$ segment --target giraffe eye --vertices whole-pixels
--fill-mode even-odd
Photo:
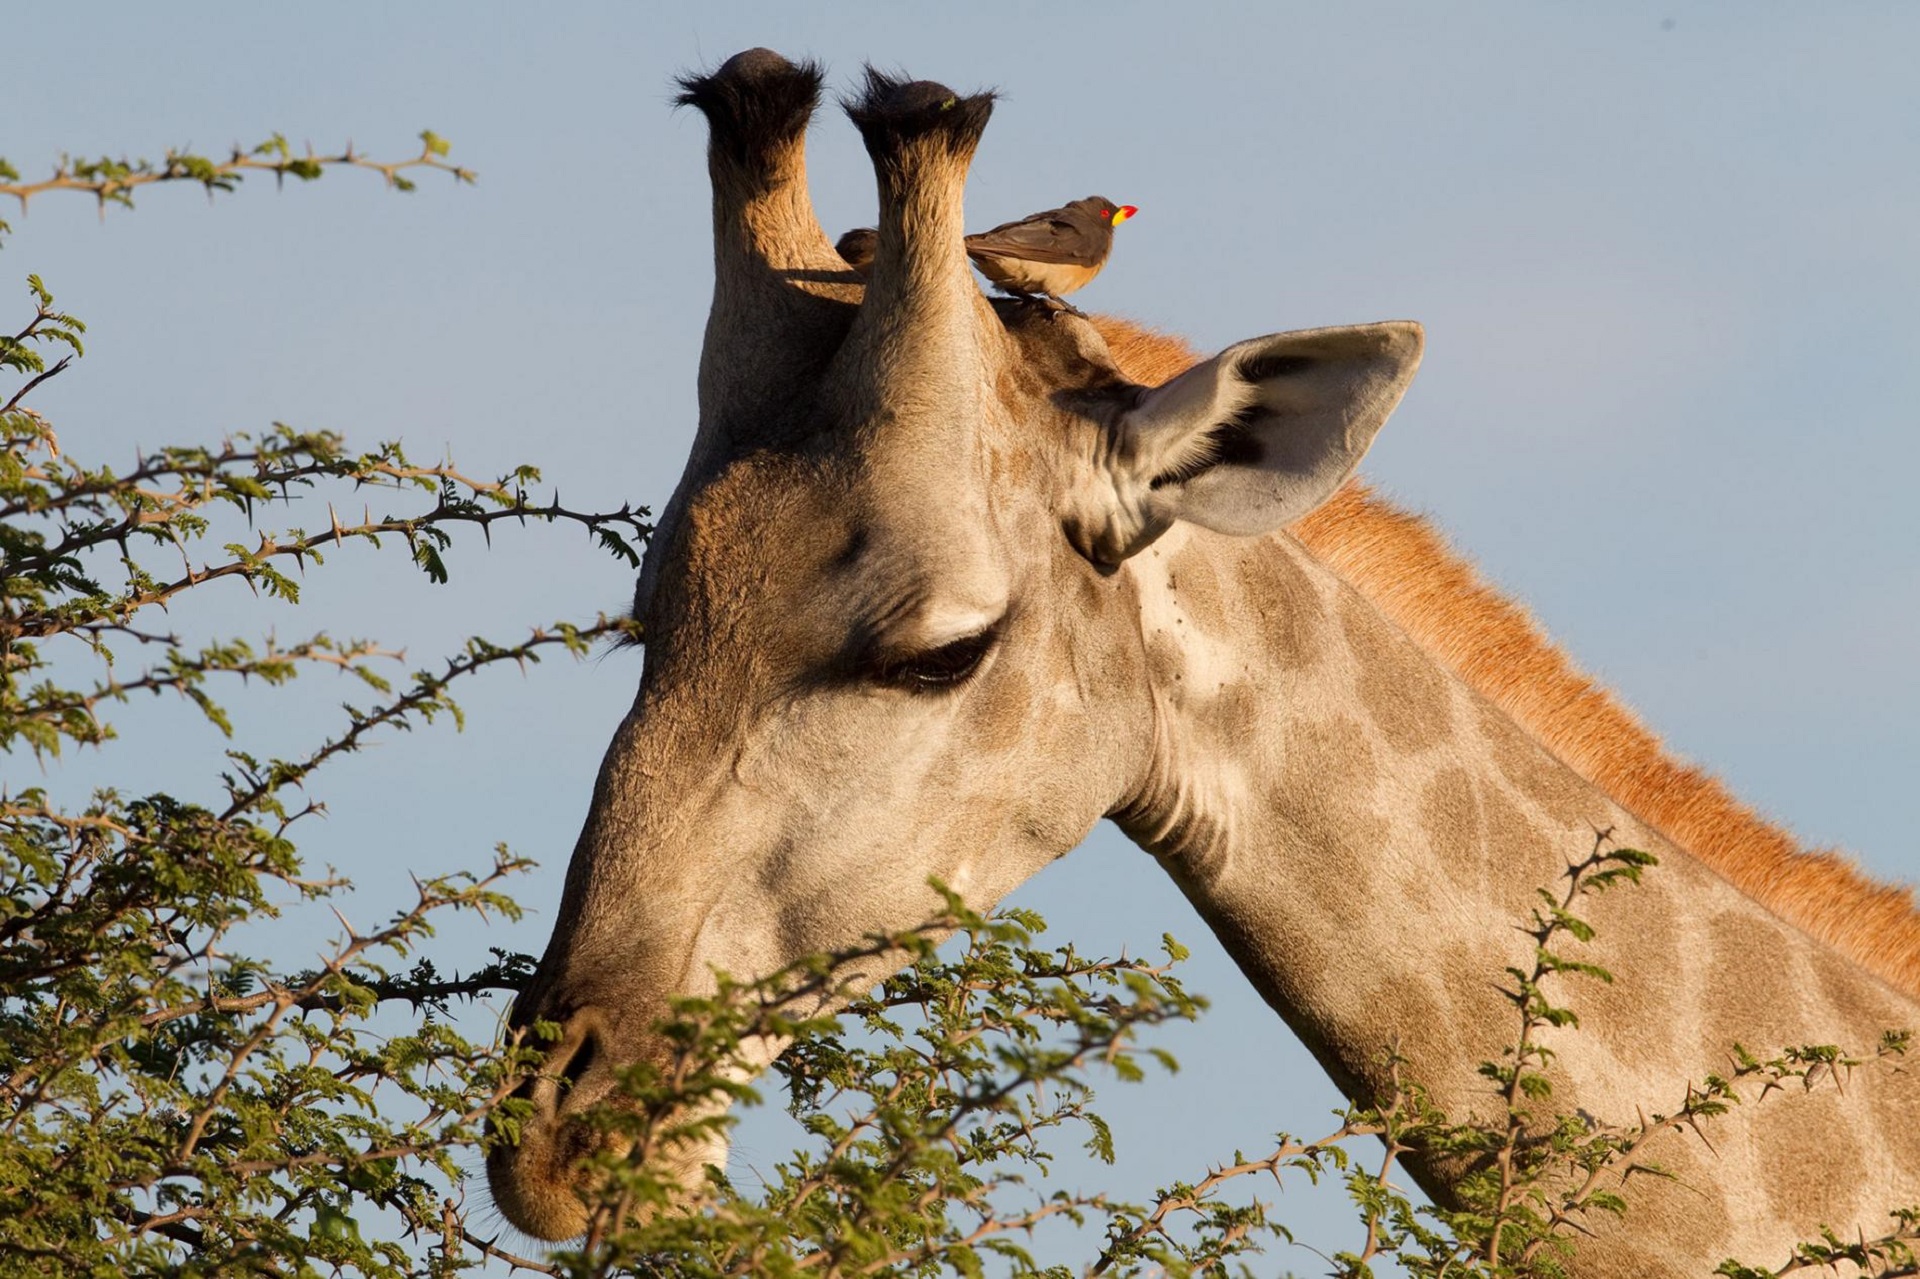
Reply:
[[[963,683],[974,674],[997,640],[997,629],[990,628],[929,650],[883,660],[875,665],[874,675],[878,682],[913,691],[936,691]]]

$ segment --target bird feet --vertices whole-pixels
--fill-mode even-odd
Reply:
[[[1023,305],[1027,305],[1043,309],[1050,321],[1065,313],[1084,320],[1088,318],[1085,313],[1056,295],[1049,294],[1020,292],[1002,286],[1000,291],[1007,297]]]
[[[1055,318],[1063,312],[1082,319],[1086,318],[1085,313],[1056,295],[1040,293],[1029,293],[1006,290],[1007,294],[1023,303],[1043,308],[1047,312],[1049,319]]]

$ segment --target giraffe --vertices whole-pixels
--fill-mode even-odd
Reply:
[[[803,150],[822,72],[755,49],[682,86],[709,123],[716,283],[699,370],[700,421],[686,469],[649,548],[633,607],[648,636],[639,693],[605,755],[548,947],[511,1020],[560,1024],[519,1141],[488,1156],[495,1202],[521,1230],[563,1239],[586,1225],[574,1169],[593,1138],[576,1118],[613,1094],[616,1068],[663,1054],[652,1030],[669,999],[925,920],[937,908],[931,877],[988,907],[1110,818],[1166,869],[1261,993],[1351,1097],[1380,1096],[1388,1046],[1455,1116],[1495,1114],[1477,1063],[1497,1057],[1513,1031],[1498,975],[1530,954],[1513,924],[1599,828],[1662,859],[1644,886],[1595,901],[1596,956],[1618,979],[1583,994],[1579,1033],[1548,1032],[1559,1104],[1616,1120],[1677,1099],[1733,1045],[1871,1044],[1883,1029],[1920,1027],[1920,924],[1909,891],[1867,882],[1835,855],[1804,853],[1701,774],[1683,768],[1419,523],[1370,495],[1352,476],[1419,366],[1420,326],[1393,322],[1256,337],[1206,359],[1135,325],[984,298],[965,264],[961,193],[992,99],[872,73],[848,110],[874,162],[881,206],[876,258],[864,284],[841,264],[811,210]],[[1728,1255],[1767,1260],[1822,1227],[1875,1234],[1889,1208],[1920,1200],[1920,1081],[1897,1069],[1735,1111],[1705,1143],[1672,1133],[1654,1153],[1677,1177],[1638,1180],[1626,1219],[1598,1225],[1575,1258],[1580,1275],[1700,1274]],[[1443,1203],[1458,1168],[1415,1165],[1415,1177]],[[679,1152],[675,1176],[726,1158],[718,1145]]]

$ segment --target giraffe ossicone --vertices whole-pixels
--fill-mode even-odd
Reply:
[[[1492,978],[1530,957],[1512,925],[1601,828],[1662,858],[1645,885],[1594,902],[1599,958],[1618,979],[1585,995],[1579,1032],[1553,1039],[1556,1102],[1615,1120],[1668,1100],[1743,1045],[1872,1044],[1885,1028],[1920,1028],[1920,932],[1909,891],[1869,883],[1838,858],[1806,854],[1660,745],[1416,521],[1372,497],[1350,476],[1419,364],[1419,326],[1393,322],[1256,338],[1201,362],[1177,342],[1125,324],[989,303],[966,265],[961,191],[992,100],[873,74],[849,111],[873,158],[881,202],[875,258],[864,285],[837,256],[811,210],[803,148],[822,73],[755,49],[682,86],[709,122],[716,276],[699,373],[700,422],[687,466],[650,546],[635,601],[648,638],[639,694],[609,747],[570,867],[553,938],[513,1018],[562,1026],[519,1140],[488,1159],[498,1206],[523,1231],[561,1239],[586,1226],[576,1169],[594,1140],[576,1119],[613,1093],[619,1067],[665,1055],[652,1030],[671,999],[918,923],[936,911],[935,877],[988,907],[1110,817],[1159,860],[1264,996],[1352,1097],[1380,1095],[1389,1045],[1451,1114],[1491,1116],[1497,1103],[1477,1069],[1509,1042],[1514,1014]],[[1629,1214],[1581,1245],[1574,1269],[1590,1276],[1702,1273],[1727,1255],[1766,1259],[1824,1227],[1875,1234],[1889,1208],[1920,1201],[1920,1072],[1885,1071],[1718,1120],[1712,1148],[1680,1135],[1652,1153],[1675,1180],[1636,1179]],[[1415,1166],[1425,1187],[1444,1201],[1459,1169]],[[718,1147],[681,1151],[679,1176],[726,1157]]]

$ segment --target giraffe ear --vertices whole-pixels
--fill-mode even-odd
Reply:
[[[1232,535],[1261,535],[1292,522],[1326,501],[1355,470],[1378,431],[1400,400],[1421,360],[1423,329],[1410,321],[1274,334],[1237,344],[1159,387],[1147,390],[1112,426],[1103,474],[1068,523],[1077,546],[1097,563],[1115,564],[1148,545],[1178,519]]]

